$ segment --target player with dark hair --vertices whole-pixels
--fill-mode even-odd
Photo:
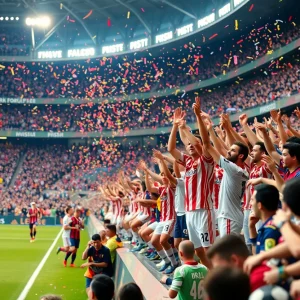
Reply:
[[[30,241],[31,243],[35,241],[36,233],[36,228],[38,221],[39,214],[39,210],[37,209],[36,204],[35,202],[31,202],[31,207],[28,211],[27,217],[29,217],[29,221],[30,237],[31,237]]]
[[[133,283],[130,283],[126,284],[120,288],[118,296],[118,300],[143,300],[144,298],[141,290],[137,284]]]

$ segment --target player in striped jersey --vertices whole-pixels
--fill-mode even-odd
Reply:
[[[150,181],[150,173],[148,169],[143,167],[146,175],[145,177],[147,190],[153,193],[159,194],[161,203],[160,214],[160,221],[157,226],[152,236],[151,243],[155,248],[157,252],[164,262],[164,264],[159,270],[160,272],[164,272],[167,274],[173,273],[178,264],[176,260],[175,255],[171,246],[169,243],[169,239],[173,234],[176,218],[175,209],[174,199],[175,195],[175,186],[167,177],[163,171],[167,168],[163,159],[159,159],[159,162],[158,162],[161,173],[162,186],[158,187],[154,185],[154,183]]]
[[[186,220],[189,237],[195,246],[196,252],[202,263],[210,268],[210,263],[206,256],[206,251],[214,242],[216,234],[215,221],[215,217],[213,207],[213,199],[212,199],[214,179],[214,162],[211,156],[200,144],[200,140],[191,134],[188,127],[185,124],[184,118],[185,114],[180,108],[176,108],[174,116],[173,128],[169,137],[168,150],[176,160],[181,162],[186,167],[185,178],[185,200]],[[176,148],[176,135],[178,128],[188,141],[185,145],[189,155],[184,154]]]
[[[40,213],[37,207],[35,202],[31,202],[31,207],[28,211],[27,217],[29,217],[29,222],[30,234],[30,238],[31,236],[30,242],[34,242],[35,241],[36,233],[36,228],[38,221],[38,220]]]

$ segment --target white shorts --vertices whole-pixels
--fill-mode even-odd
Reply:
[[[218,228],[220,235],[220,237],[222,237],[226,235],[235,234],[240,235],[243,227],[243,224],[241,224],[230,219],[229,219],[221,217],[219,218],[218,219]]]
[[[71,245],[70,237],[62,237],[63,241],[63,246],[66,247],[70,247]]]
[[[150,216],[143,214],[142,215],[138,215],[137,218],[138,220],[142,222],[142,224],[144,224],[148,222],[151,218]]]
[[[158,224],[155,229],[154,234],[156,235],[167,234],[171,236],[173,236],[173,233],[176,221],[174,218],[173,220],[169,220],[162,222],[158,223]]]
[[[147,228],[149,228],[153,230],[154,232],[157,226],[158,226],[159,222],[155,222],[157,221],[154,222],[147,226]]]
[[[194,243],[195,249],[202,247],[210,247],[214,243],[216,236],[215,215],[213,210],[198,209],[198,210],[186,212],[186,222],[189,235],[189,239]]]

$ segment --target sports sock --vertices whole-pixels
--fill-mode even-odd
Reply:
[[[65,261],[67,261],[70,256],[71,256],[72,252],[69,251],[69,253],[68,251],[65,257]]]
[[[133,235],[135,239],[138,243],[144,243],[140,236],[137,234],[139,233],[133,232]]]
[[[148,247],[151,249],[153,249],[154,248],[151,242],[151,240],[148,242],[147,243]]]
[[[173,252],[173,249],[171,248],[167,250],[165,250],[166,254],[168,257],[171,263],[171,264],[173,267],[177,265],[177,262],[175,256]]]
[[[133,236],[132,231],[131,229],[130,229],[126,231],[127,233],[127,235],[129,238]]]
[[[161,258],[166,264],[170,263],[170,260],[167,255],[164,249],[163,249],[159,251],[157,251],[157,252]]]
[[[71,259],[71,264],[74,264],[74,262],[76,258],[76,253],[73,253]]]
[[[35,237],[37,232],[36,231],[35,229],[33,235]]]
[[[31,231],[30,233],[30,237],[33,238],[33,235]]]

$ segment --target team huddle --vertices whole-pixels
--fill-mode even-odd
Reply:
[[[267,183],[277,187],[280,192],[285,181],[295,177],[300,177],[300,150],[299,139],[295,136],[289,139],[280,130],[282,124],[280,112],[272,113],[275,121],[278,125],[280,142],[278,149],[275,149],[271,131],[265,124],[254,121],[255,133],[249,125],[247,115],[242,113],[239,120],[244,133],[240,134],[234,130],[227,115],[221,115],[220,122],[220,127],[213,128],[213,124],[208,114],[201,111],[200,106],[200,98],[196,97],[193,107],[199,130],[199,136],[194,135],[186,124],[184,111],[179,108],[175,110],[173,118],[173,127],[169,137],[168,146],[168,154],[163,155],[159,150],[153,150],[153,158],[160,170],[159,175],[149,169],[144,161],[140,161],[137,166],[139,179],[131,180],[125,176],[123,171],[119,175],[119,181],[102,187],[101,191],[105,200],[110,201],[113,214],[111,222],[116,223],[120,234],[127,237],[136,244],[132,251],[138,251],[147,255],[152,261],[160,257],[162,261],[158,265],[159,271],[170,275],[179,265],[178,253],[177,249],[181,241],[188,239],[194,244],[196,254],[208,269],[212,266],[206,255],[207,250],[214,244],[217,236],[222,237],[226,235],[243,233],[246,244],[251,252],[253,241],[250,237],[248,221],[251,217],[254,188],[257,184]],[[185,149],[176,149],[178,132]],[[128,206],[129,201],[129,211],[126,215],[124,208]]]

